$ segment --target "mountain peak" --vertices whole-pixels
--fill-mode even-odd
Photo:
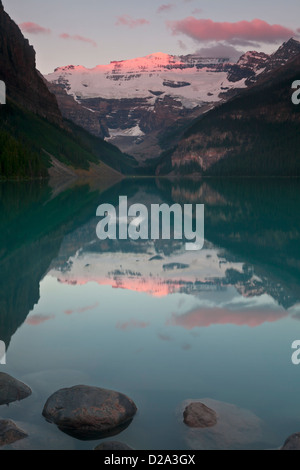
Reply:
[[[255,65],[259,67],[257,68],[261,68],[261,66],[269,57],[268,55],[262,52],[253,51],[249,51],[247,52],[241,56],[237,63],[238,65],[242,66],[246,66]]]
[[[282,66],[290,60],[300,54],[300,42],[294,39],[295,38],[291,38],[285,42],[272,54],[271,54],[269,63],[265,71],[269,71],[272,69],[278,68],[278,67]]]
[[[289,40],[283,43],[282,47],[288,45],[298,45],[296,46],[300,47],[300,42],[292,37]]]
[[[290,38],[290,39],[282,44],[271,56],[271,57],[282,56],[282,58],[284,54],[287,54],[287,58],[289,59],[300,52],[300,42],[294,38]]]

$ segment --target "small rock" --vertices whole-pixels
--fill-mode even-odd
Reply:
[[[283,446],[281,449],[282,450],[300,450],[300,433],[296,433],[288,437]]]
[[[217,415],[217,422],[215,426],[204,428],[194,428],[183,425],[183,437],[189,449],[196,450],[244,450],[258,448],[271,448],[274,446],[270,442],[266,441],[265,436],[263,422],[249,410],[243,409],[235,405],[207,398],[185,400],[180,406],[177,413],[178,419],[182,424],[182,418],[184,410],[191,404],[196,402],[204,404],[207,407],[215,411]]]
[[[46,420],[56,424],[60,430],[72,436],[82,440],[92,440],[107,437],[118,434],[128,426],[136,413],[137,407],[131,399],[124,395],[117,392],[100,388],[81,385],[63,389],[56,392],[47,400],[42,413]]]
[[[17,441],[23,439],[28,436],[24,431],[17,427],[17,426],[13,421],[9,420],[0,420],[0,446],[3,446],[12,444]]]
[[[103,450],[109,450],[113,451],[118,450],[134,450],[128,446],[124,443],[116,441],[108,441],[98,445],[94,450],[100,451]]]
[[[30,388],[25,384],[5,373],[0,373],[0,405],[8,404],[13,402],[22,400],[30,396],[32,392]]]
[[[217,415],[215,411],[209,408],[202,403],[198,402],[193,402],[185,408],[184,413],[184,423],[188,426],[194,428],[203,428],[212,427],[217,424]]]

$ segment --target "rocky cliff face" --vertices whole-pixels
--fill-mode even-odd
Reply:
[[[237,82],[243,79],[249,80],[250,79],[255,79],[258,73],[262,73],[263,68],[264,70],[269,59],[268,55],[264,53],[259,53],[255,51],[250,51],[240,57],[237,64],[232,65],[228,75],[228,80],[232,82]]]
[[[1,0],[0,1],[0,79],[6,83],[7,93],[8,98],[16,102],[21,106],[32,111],[37,114],[57,124],[62,126],[62,117],[58,107],[56,99],[54,95],[50,93],[42,78],[36,70],[35,53],[34,49],[24,37],[19,28],[4,10]]]
[[[205,108],[198,106],[192,109],[184,108],[180,101],[169,95],[165,95],[157,96],[153,105],[150,107],[147,98],[103,99],[105,98],[89,98],[81,100],[80,104],[75,102],[70,95],[66,95],[63,102],[60,98],[60,93],[55,92],[64,117],[68,117],[68,108],[66,98],[72,99],[76,104],[78,108],[72,107],[72,114],[69,112],[69,118],[77,124],[82,126],[93,134],[98,136],[101,131],[106,139],[124,151],[143,161],[146,154],[157,156],[161,151],[159,144],[159,140],[166,132],[170,128],[178,123],[182,126],[201,114]],[[85,113],[90,112],[86,110],[93,110],[92,119],[85,119]],[[94,126],[94,120],[98,122],[98,126]],[[50,89],[54,85],[50,84]]]
[[[48,82],[44,79],[46,85],[51,93],[53,93],[56,97],[59,108],[61,111],[63,118],[67,119],[82,127],[95,136],[102,138],[108,137],[108,131],[104,121],[99,112],[90,109],[83,105],[80,105],[72,96],[68,95],[66,91],[58,85]]]

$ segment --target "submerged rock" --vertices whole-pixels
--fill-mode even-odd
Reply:
[[[4,446],[0,448],[1,450],[24,451],[28,451],[39,450],[37,451],[53,450],[57,451],[64,450],[72,451],[76,450],[76,443],[74,439],[70,439],[69,436],[63,434],[57,431],[56,427],[50,426],[45,422],[42,421],[41,424],[36,424],[29,422],[17,421],[18,427],[26,431],[28,437],[17,441],[9,445]]]
[[[82,440],[98,439],[118,434],[129,425],[137,411],[137,407],[131,399],[124,395],[118,392],[90,386],[79,385],[69,388],[62,389],[56,392],[47,400],[42,413],[46,420],[56,424],[60,430],[72,436]]]
[[[19,440],[26,438],[28,435],[13,422],[14,421],[8,420],[0,420],[0,446],[10,445]]]
[[[240,450],[245,449],[260,448],[265,445],[265,441],[262,420],[250,411],[239,407],[235,405],[205,398],[207,399],[187,400],[182,404],[178,410],[178,417],[182,423],[182,415],[185,409],[193,403],[199,402],[208,408],[215,411],[217,418],[217,422],[213,427],[201,428],[184,427],[184,438],[189,448],[195,450]]]
[[[5,373],[0,373],[0,405],[8,404],[13,402],[22,400],[30,396],[32,392],[30,388],[25,384]]]
[[[283,446],[281,449],[282,450],[300,450],[300,433],[296,433],[288,437]]]
[[[209,408],[201,402],[193,402],[186,407],[183,414],[184,418],[184,423],[188,426],[194,428],[203,428],[212,427],[217,424],[217,415],[215,411]]]
[[[94,450],[100,451],[103,450],[111,450],[113,451],[118,450],[134,450],[131,448],[126,444],[121,442],[115,441],[108,441],[98,445]]]

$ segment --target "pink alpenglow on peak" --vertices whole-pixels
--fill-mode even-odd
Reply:
[[[205,102],[216,102],[220,100],[219,95],[222,87],[232,88],[234,85],[227,81],[227,71],[222,69],[229,62],[229,58],[209,58],[196,55],[178,56],[158,51],[143,57],[139,57],[126,60],[112,61],[108,64],[100,64],[92,68],[87,68],[82,65],[72,65],[56,68],[54,72],[44,76],[48,81],[61,86],[66,92],[77,100],[98,98],[109,99],[132,99],[141,98],[147,100],[147,107],[153,107],[159,96],[170,96],[175,98],[179,106],[190,109],[200,106]],[[243,88],[244,84],[240,82],[239,86]]]

